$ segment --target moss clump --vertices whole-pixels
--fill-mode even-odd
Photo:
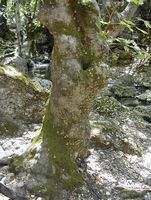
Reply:
[[[7,66],[3,65],[5,66],[0,66],[0,74],[2,79],[4,77],[2,76],[7,76],[18,80],[37,91],[41,91],[43,90],[41,86],[39,85],[41,84],[36,83],[36,84],[32,82],[32,80],[28,77],[27,77],[23,74],[15,69],[15,68],[11,66]]]

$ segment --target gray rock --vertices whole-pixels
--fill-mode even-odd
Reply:
[[[148,139],[150,133],[151,135],[151,131],[150,127],[143,119],[139,114],[132,111],[127,107],[123,106],[119,101],[112,97],[102,96],[103,97],[98,97],[94,106],[95,111],[101,115],[101,117],[97,119],[92,118],[91,122],[92,128],[92,138],[95,143],[100,146],[105,147],[117,149],[121,150],[126,153],[135,154],[141,154],[142,152],[146,147],[145,148],[146,143],[149,143],[150,139]]]
[[[122,98],[119,100],[122,105],[130,107],[130,106],[133,107],[138,106],[140,103],[141,102],[137,99],[133,98],[129,97],[131,98],[127,97],[129,98]]]
[[[146,90],[145,92],[137,96],[138,99],[143,100],[149,102],[151,102],[151,90]]]
[[[49,93],[45,91],[39,86],[35,84],[33,84],[31,80],[16,70],[12,67],[4,66],[6,67],[0,67],[0,104],[1,106],[0,111],[4,117],[0,120],[0,126],[1,124],[0,130],[6,132],[6,131],[11,134],[11,133],[15,132],[19,125],[20,129],[22,125],[23,124],[41,122],[42,118],[44,114],[44,106],[47,100]]]
[[[7,184],[11,182],[15,179],[15,174],[13,173],[9,173],[6,175],[5,184]]]
[[[126,86],[118,85],[114,85],[111,89],[111,90],[116,96],[121,97],[134,97],[136,94],[136,88],[133,86]]]
[[[135,113],[136,112],[145,119],[147,120],[148,119],[149,121],[149,118],[151,123],[151,105],[149,105],[145,106],[141,105],[134,108]]]
[[[6,134],[13,135],[18,131],[18,126],[16,122],[14,122],[14,120],[10,117],[12,116],[8,116],[5,114],[0,110],[0,117],[1,115],[0,122],[0,135]]]
[[[44,90],[49,90],[49,92],[52,86],[52,82],[48,80],[40,78],[41,77],[35,77],[31,80],[35,83],[39,83],[40,85],[43,89]]]
[[[150,64],[145,64],[147,65],[142,65],[137,68],[136,69],[134,75],[134,79],[136,84],[140,86],[143,86],[149,88],[147,87],[151,88],[151,77],[150,79],[151,75],[151,68]]]

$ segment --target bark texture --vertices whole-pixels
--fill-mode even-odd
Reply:
[[[74,161],[76,158],[85,156],[88,148],[90,127],[88,117],[97,94],[100,89],[104,87],[106,81],[106,77],[100,65],[102,59],[107,52],[107,48],[103,41],[100,40],[99,35],[100,30],[98,28],[96,24],[97,20],[100,20],[100,12],[96,1],[92,0],[85,1],[83,0],[76,1],[70,0],[53,0],[51,1],[45,0],[39,16],[40,21],[46,26],[54,37],[54,42],[52,70],[51,72],[52,76],[53,86],[49,102],[48,103],[42,129],[43,139],[43,146],[49,151],[48,160],[49,163],[46,172],[49,168],[49,176],[51,173],[51,185],[55,186],[55,182],[57,179],[57,188],[59,184],[63,188],[71,188],[82,181],[81,177],[77,171],[77,167]]]

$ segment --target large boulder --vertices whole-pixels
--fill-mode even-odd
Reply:
[[[41,88],[39,84],[34,84],[29,78],[25,77],[22,73],[18,72],[15,68],[8,66],[0,66],[0,111],[2,118],[1,116],[0,123],[0,131],[4,133],[5,132],[13,131],[13,132],[18,129],[18,126],[22,126],[22,124],[26,124],[37,123],[41,122],[44,114],[44,109],[49,93],[43,89]]]

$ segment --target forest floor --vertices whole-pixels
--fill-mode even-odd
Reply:
[[[151,117],[151,84],[149,80],[151,73],[147,70],[142,80],[140,73],[133,75],[127,73],[125,68],[114,68],[111,72],[111,76],[108,87],[103,90],[98,97],[94,106],[94,111],[90,114],[91,132],[90,156],[86,160],[86,168],[80,170],[85,180],[83,184],[80,188],[76,189],[67,197],[62,197],[63,200],[122,200],[126,199],[147,200],[151,200]],[[11,159],[17,155],[22,155],[29,147],[33,138],[38,134],[41,124],[31,124],[26,126],[23,132],[19,132],[15,136],[2,134],[0,140],[0,182],[23,196],[26,194],[30,195],[29,199],[34,200],[47,200],[47,198],[31,195],[27,192],[27,187],[29,188],[32,182],[26,182],[26,173],[17,174],[10,169],[10,165]],[[0,194],[0,200],[8,200],[8,198]]]

